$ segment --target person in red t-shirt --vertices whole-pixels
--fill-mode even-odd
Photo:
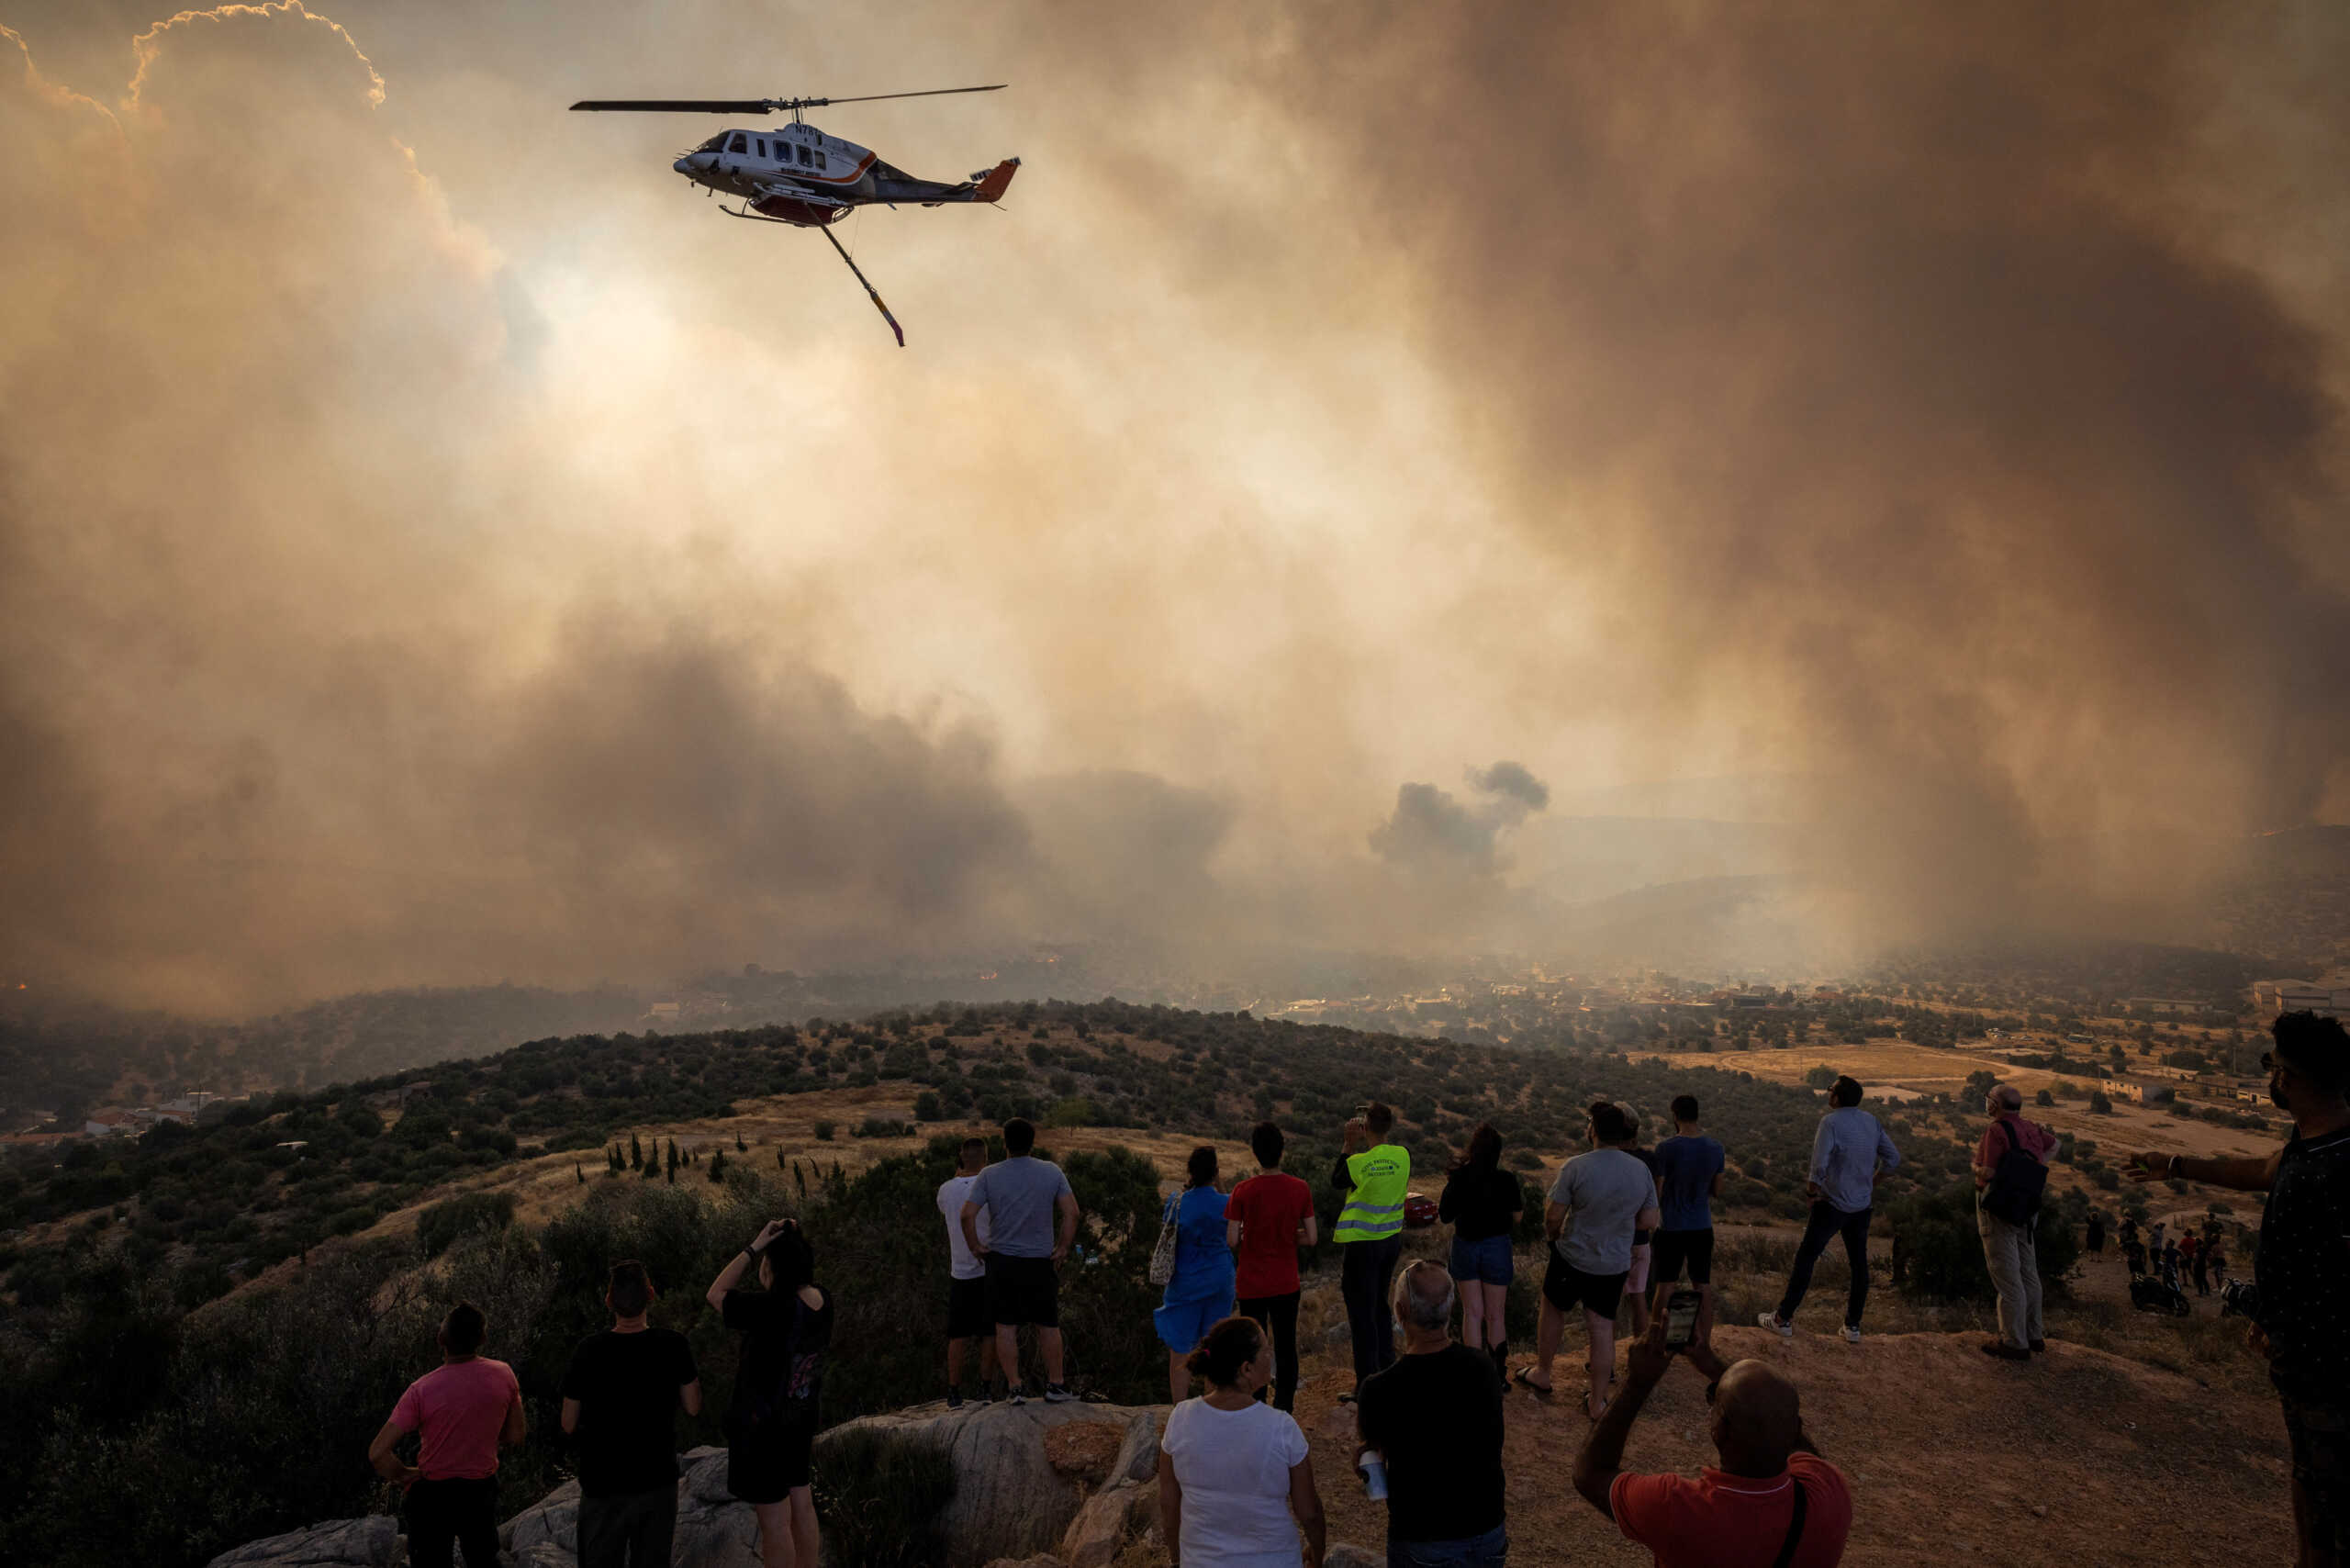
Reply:
[[[1318,1236],[1312,1190],[1305,1181],[1280,1172],[1285,1144],[1281,1129],[1268,1120],[1253,1128],[1250,1143],[1262,1171],[1236,1186],[1226,1204],[1227,1243],[1236,1250],[1237,1312],[1262,1324],[1272,1338],[1276,1365],[1271,1401],[1278,1410],[1292,1411],[1298,1377],[1296,1329],[1301,1287],[1297,1260],[1297,1248],[1314,1246]]]
[[[477,1354],[486,1335],[486,1318],[475,1304],[461,1301],[448,1314],[438,1333],[444,1364],[409,1384],[370,1447],[368,1459],[380,1474],[405,1486],[409,1560],[414,1568],[453,1568],[454,1551],[461,1547],[467,1568],[495,1568],[498,1562],[497,1475],[498,1446],[520,1444],[527,1425],[518,1381],[509,1364]],[[412,1466],[397,1459],[395,1446],[409,1432],[420,1433],[418,1461]]]
[[[1573,1466],[1573,1484],[1587,1502],[1616,1521],[1626,1538],[1649,1548],[1659,1568],[1830,1568],[1841,1561],[1853,1514],[1850,1488],[1841,1473],[1818,1455],[1803,1430],[1797,1391],[1774,1367],[1751,1358],[1725,1367],[1703,1336],[1685,1349],[1692,1364],[1714,1378],[1710,1434],[1720,1462],[1693,1480],[1675,1473],[1634,1474],[1620,1468],[1632,1422],[1676,1353],[1664,1346],[1667,1316],[1660,1312],[1629,1350],[1626,1384],[1587,1437]]]

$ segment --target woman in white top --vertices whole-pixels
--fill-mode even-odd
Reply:
[[[1292,1416],[1255,1398],[1275,1375],[1270,1340],[1253,1319],[1235,1316],[1216,1322],[1188,1359],[1189,1370],[1208,1383],[1207,1394],[1175,1405],[1165,1425],[1158,1464],[1162,1535],[1173,1568],[1320,1568],[1325,1544],[1325,1522],[1309,1461],[1307,1441]]]

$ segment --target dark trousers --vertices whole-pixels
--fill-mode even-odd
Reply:
[[[577,1517],[578,1568],[669,1568],[678,1502],[675,1484],[647,1492],[581,1498]]]
[[[1394,1360],[1392,1307],[1387,1295],[1401,1256],[1401,1235],[1377,1240],[1342,1243],[1341,1291],[1348,1319],[1354,1372],[1358,1383],[1392,1364]]]
[[[497,1482],[494,1476],[476,1479],[420,1480],[409,1486],[405,1503],[410,1568],[453,1568],[453,1548],[461,1549],[466,1568],[498,1568]]]
[[[1860,1327],[1869,1286],[1867,1240],[1872,1209],[1845,1214],[1823,1200],[1814,1202],[1785,1294],[1776,1310],[1782,1322],[1791,1321],[1809,1287],[1817,1261],[1832,1236],[1841,1236],[1850,1267],[1851,1279],[1845,1319],[1847,1327]]]
[[[1296,1332],[1301,1293],[1293,1291],[1281,1295],[1238,1300],[1237,1312],[1259,1323],[1271,1337],[1276,1361],[1274,1382],[1271,1387],[1271,1402],[1276,1409],[1292,1412],[1298,1378]]]
[[[2191,1274],[2199,1295],[2210,1295],[2208,1262],[2199,1254],[2191,1267]]]

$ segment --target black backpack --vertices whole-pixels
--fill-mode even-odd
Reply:
[[[2047,1182],[2047,1169],[2040,1159],[2021,1146],[2014,1117],[2006,1117],[1998,1124],[2008,1134],[2009,1147],[1999,1157],[1991,1180],[1983,1195],[1982,1210],[2010,1224],[2028,1226],[2033,1223],[2041,1207]]]

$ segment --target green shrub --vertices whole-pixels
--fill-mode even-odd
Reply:
[[[475,1233],[497,1233],[512,1224],[516,1206],[513,1195],[503,1193],[469,1193],[426,1208],[419,1216],[417,1230],[418,1243],[427,1258],[438,1257],[461,1238]]]
[[[828,1548],[827,1560],[841,1568],[925,1568],[941,1558],[935,1520],[953,1497],[957,1473],[946,1446],[867,1427],[836,1431],[819,1445],[811,1476],[817,1516]]]
[[[821,1141],[832,1141],[835,1134],[837,1123],[828,1119],[818,1119],[811,1124],[811,1129],[814,1137]]]
[[[1919,1192],[1891,1205],[1890,1222],[1897,1260],[1897,1282],[1905,1294],[1938,1300],[1988,1300],[1995,1294],[1984,1259],[1974,1190],[1971,1182],[1954,1182],[1938,1192]],[[2058,1204],[2047,1204],[2041,1210],[2035,1238],[2036,1259],[2044,1291],[2059,1294],[2076,1261],[2079,1241]]]

